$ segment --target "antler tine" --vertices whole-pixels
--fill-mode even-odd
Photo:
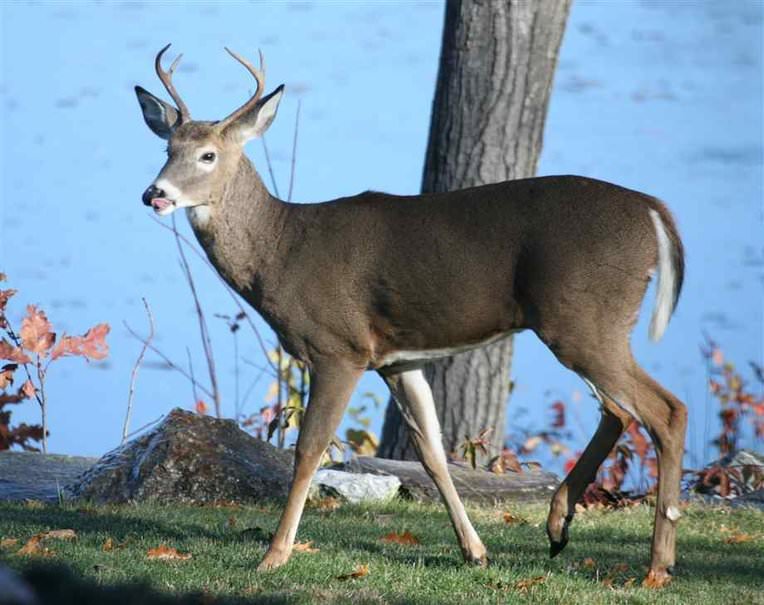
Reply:
[[[244,66],[255,79],[257,83],[257,88],[254,95],[243,105],[228,116],[219,123],[219,129],[223,129],[235,121],[250,110],[257,102],[263,94],[265,87],[265,63],[262,51],[258,50],[260,62],[260,68],[258,69],[249,61],[237,53],[225,46],[225,50],[238,62]]]
[[[190,113],[187,107],[176,90],[172,82],[172,76],[183,54],[179,54],[167,71],[163,70],[161,63],[162,57],[172,44],[168,44],[160,50],[155,59],[155,69],[157,74],[171,97],[176,104],[181,116],[181,122],[190,120]]]

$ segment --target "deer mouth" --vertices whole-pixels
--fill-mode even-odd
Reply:
[[[176,204],[174,200],[163,198],[152,198],[151,201],[151,206],[155,213],[163,216],[168,214],[172,212],[176,209]]]

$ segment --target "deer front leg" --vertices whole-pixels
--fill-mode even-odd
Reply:
[[[413,444],[426,471],[436,484],[447,509],[463,555],[466,562],[479,565],[487,565],[487,551],[468,518],[465,510],[448,472],[446,456],[442,445],[440,425],[436,413],[431,390],[420,369],[392,374],[381,374],[389,387],[407,425]]]
[[[309,402],[302,421],[295,454],[295,471],[286,506],[282,514],[278,528],[264,557],[258,567],[258,571],[274,569],[286,563],[290,556],[305,503],[310,483],[324,453],[342,418],[346,405],[359,378],[364,370],[341,360],[322,360],[318,363],[314,362],[311,374]]]

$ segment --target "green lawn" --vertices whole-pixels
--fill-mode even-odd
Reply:
[[[298,539],[313,541],[318,553],[296,553],[285,567],[266,574],[253,571],[266,547],[258,538],[276,527],[279,507],[205,507],[155,506],[89,507],[0,504],[0,538],[17,538],[18,544],[0,550],[0,560],[47,587],[52,596],[50,603],[175,603],[180,601],[211,604],[222,598],[225,603],[456,603],[463,604],[520,602],[579,603],[764,603],[764,513],[695,506],[688,507],[680,524],[678,575],[670,587],[657,593],[638,586],[646,570],[653,510],[646,506],[610,512],[588,511],[577,516],[571,530],[571,543],[555,560],[550,560],[544,531],[545,507],[538,505],[515,506],[510,511],[528,522],[507,525],[501,517],[506,508],[471,508],[470,513],[493,561],[488,570],[463,566],[446,514],[441,506],[397,502],[375,506],[346,506],[330,511],[308,509],[302,523]],[[49,540],[45,544],[53,553],[26,557],[15,552],[34,534],[53,529],[75,529],[76,541]],[[148,560],[146,552],[162,544],[193,554],[190,560],[176,561]],[[386,533],[410,531],[422,544],[412,546],[382,542]],[[357,565],[369,565],[367,576],[342,581],[337,577],[352,572]],[[540,576],[544,579],[524,591],[517,583]],[[733,535],[753,538],[739,543],[724,543]],[[117,548],[104,552],[103,545],[110,537]],[[242,531],[259,526],[263,531]],[[48,565],[65,566],[52,571]]]

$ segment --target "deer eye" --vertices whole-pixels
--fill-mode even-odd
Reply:
[[[216,155],[214,152],[205,152],[199,159],[199,161],[206,163],[211,163],[215,161]]]

